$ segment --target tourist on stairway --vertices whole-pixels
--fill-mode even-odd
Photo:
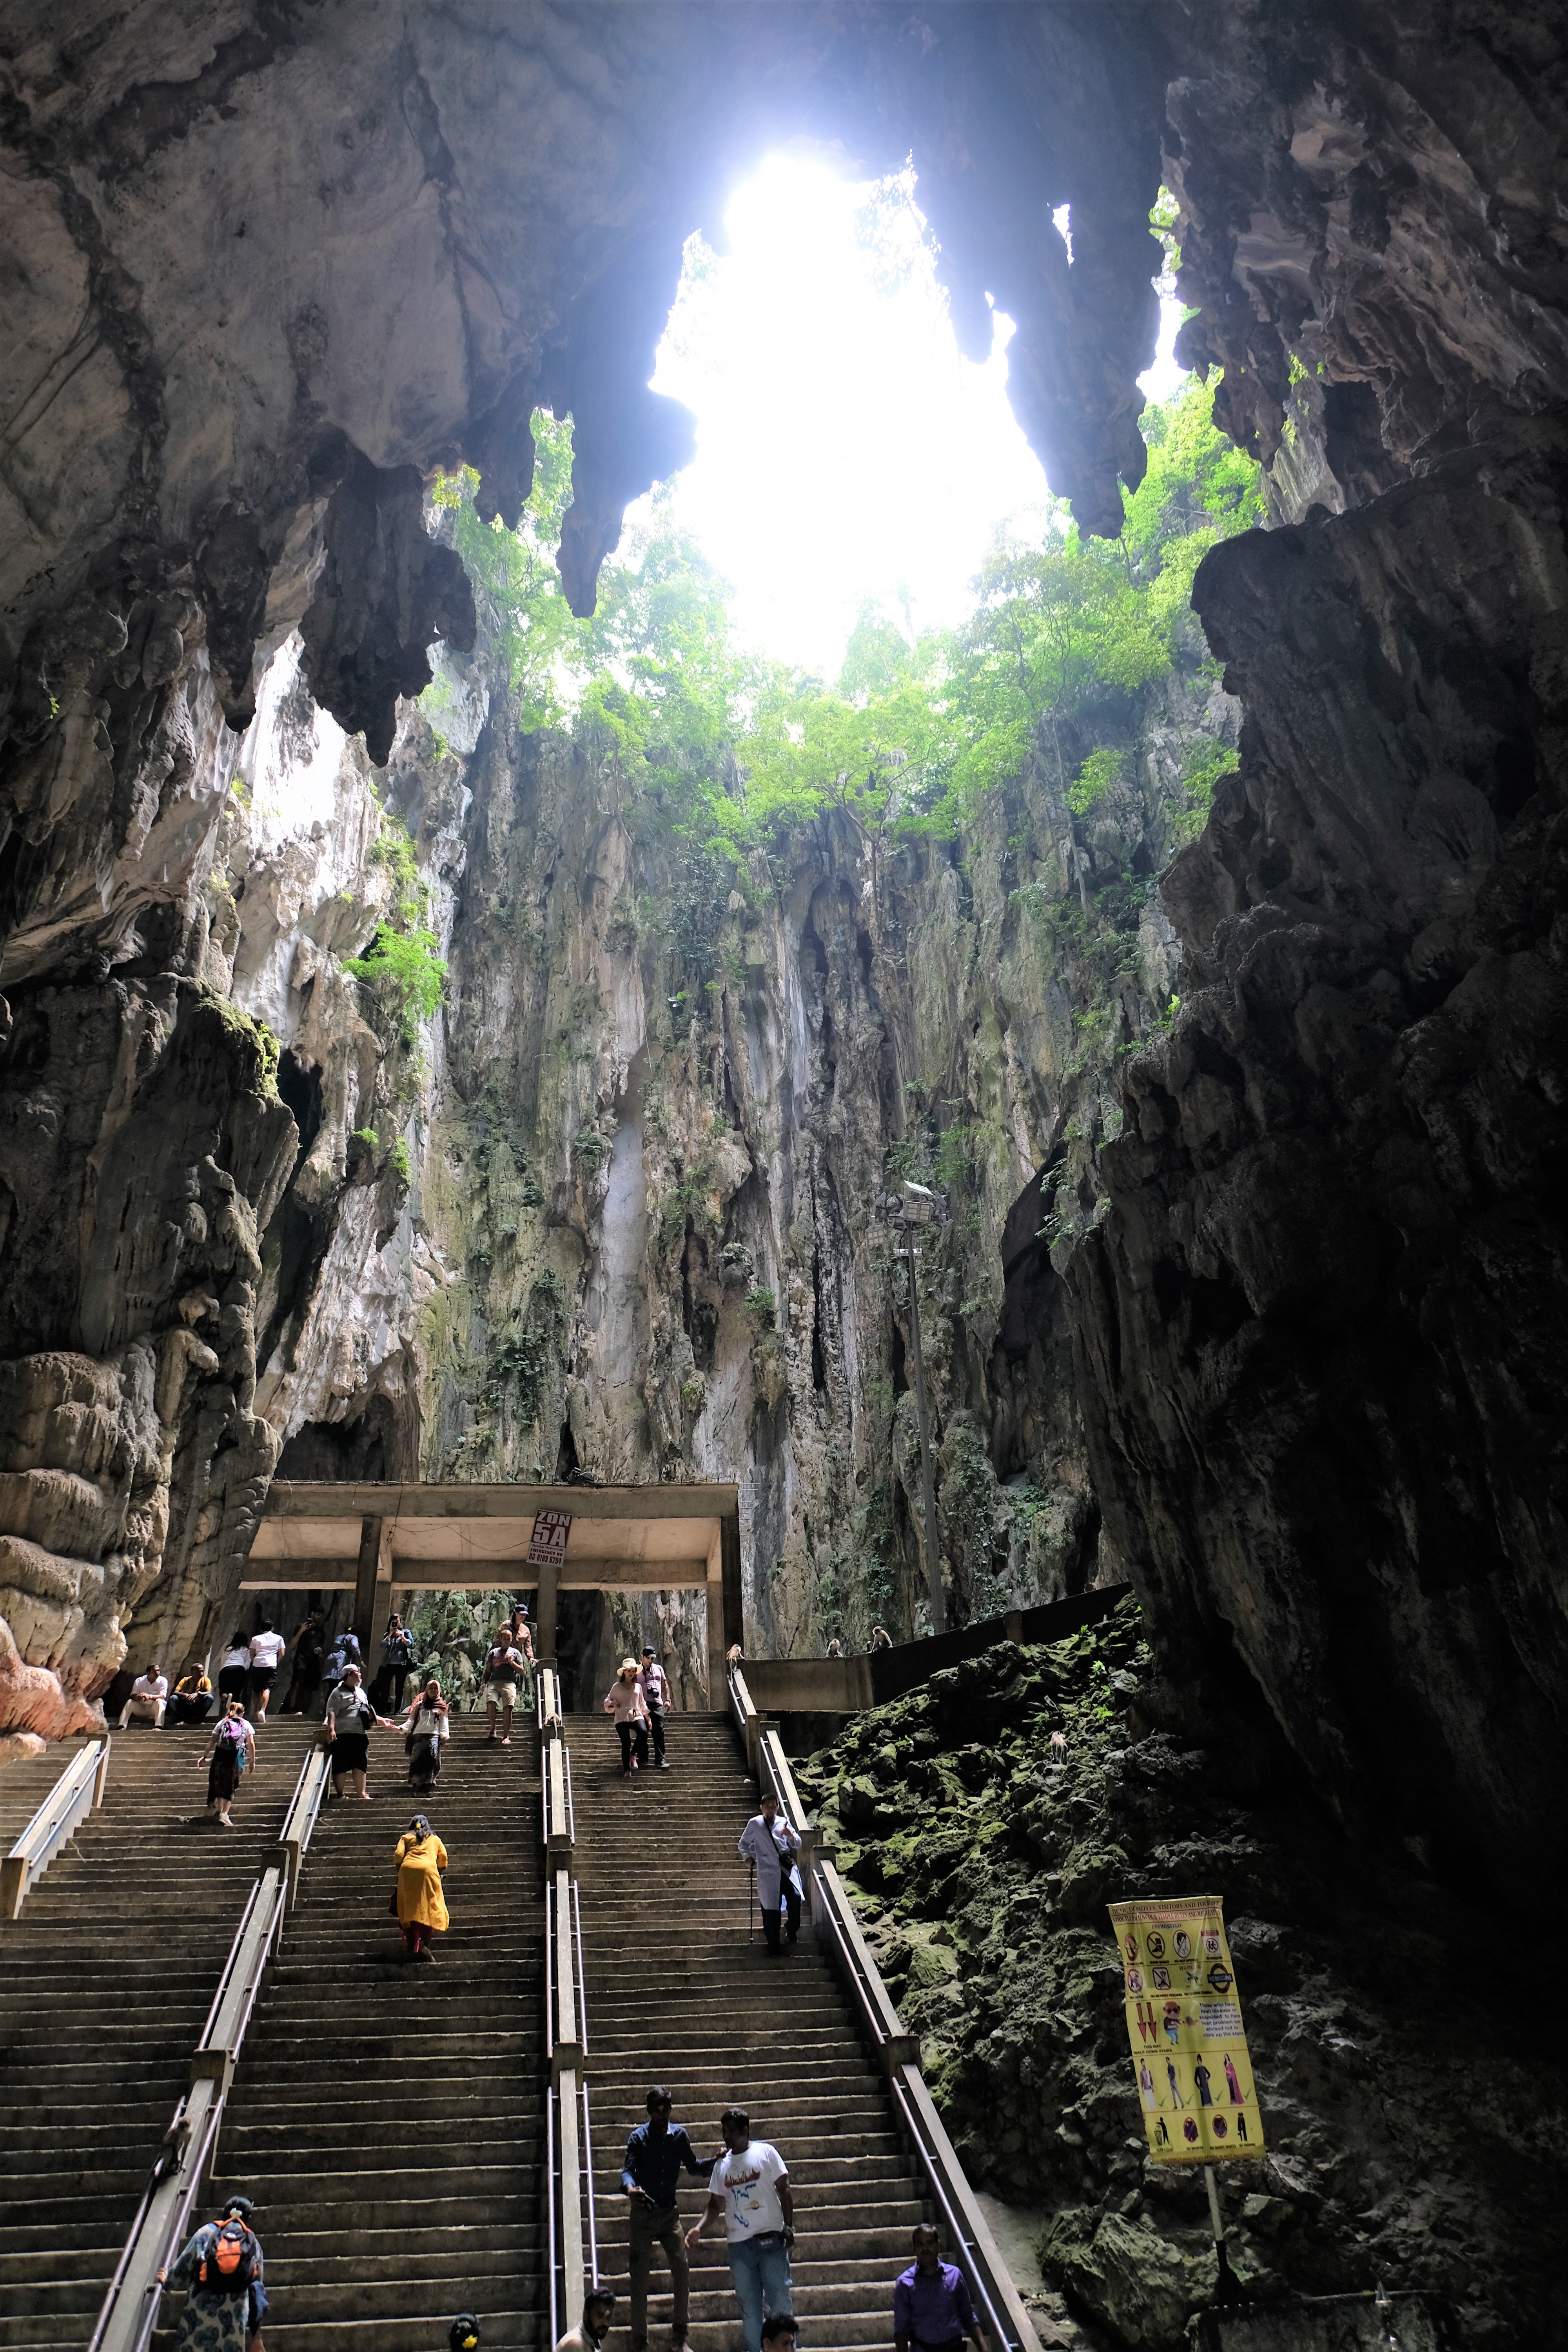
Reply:
[[[241,1772],[255,1762],[255,1739],[253,1727],[245,1719],[243,1701],[236,1696],[226,1700],[209,1744],[197,1762],[208,1766],[207,1811],[226,1827],[233,1828],[229,1810]]]
[[[254,2209],[249,2199],[238,2194],[226,2200],[216,2220],[201,2225],[174,2263],[157,2272],[158,2284],[184,2284],[187,2292],[175,2338],[174,2352],[264,2352],[259,2327],[267,2307],[262,2245],[250,2225]]]
[[[621,1746],[623,1778],[640,1768],[647,1762],[648,1711],[636,1660],[624,1659],[604,1704],[605,1712],[614,1717]]]
[[[449,1735],[449,1707],[442,1694],[439,1679],[433,1674],[410,1706],[405,1729],[405,1749],[409,1759],[409,1785],[420,1793],[429,1794],[439,1781],[442,1743]]]
[[[213,1704],[213,1685],[206,1675],[199,1670],[180,1679],[169,1702],[166,1719],[171,1726],[198,1725],[205,1721]]]
[[[911,2239],[915,2263],[901,2273],[895,2284],[893,2326],[895,2352],[960,2352],[965,2336],[972,2338],[977,2352],[984,2352],[984,2340],[966,2283],[958,2267],[940,2260],[937,2230],[927,2222],[916,2226]]]
[[[789,2251],[795,2241],[792,2190],[784,2160],[772,2144],[750,2138],[750,2115],[741,2107],[729,2107],[719,2118],[727,2151],[712,2167],[707,2211],[687,2235],[688,2249],[692,2251],[710,2221],[724,2215],[729,2264],[742,2317],[746,2352],[761,2352],[764,2314],[793,2313]]]
[[[644,1644],[639,1681],[645,1699],[652,1738],[654,1759],[658,1769],[669,1769],[666,1759],[664,1717],[672,1702],[670,1684],[652,1645]]]
[[[521,1654],[522,1665],[519,1679],[521,1711],[531,1714],[535,1708],[535,1671],[536,1660],[531,1633],[528,1625],[526,1607],[520,1602],[511,1611],[509,1626],[512,1644]]]
[[[755,1867],[757,1897],[762,1915],[767,1952],[775,1958],[781,1954],[781,1912],[788,1906],[788,1943],[797,1939],[800,1916],[799,1881],[793,1858],[801,1840],[779,1809],[776,1796],[770,1792],[763,1796],[760,1811],[747,1824],[737,1844],[738,1853]]]
[[[513,1712],[518,1703],[518,1676],[525,1671],[524,1655],[512,1640],[509,1625],[498,1626],[485,1662],[483,1695],[487,1709],[489,1743],[496,1743],[498,1710],[501,1716],[500,1745],[509,1747]]]
[[[329,1696],[323,1719],[331,1752],[334,1798],[342,1801],[344,1778],[352,1780],[358,1797],[367,1799],[368,1738],[373,1727],[394,1730],[399,1727],[376,1712],[361,1685],[361,1668],[352,1663],[344,1668],[343,1678]]]
[[[237,1630],[229,1644],[221,1654],[217,1686],[220,1701],[237,1696],[243,1702],[248,1691],[250,1669],[250,1651],[248,1638]]]
[[[132,1714],[152,1721],[155,1727],[162,1727],[169,1692],[169,1685],[159,1665],[154,1662],[135,1682],[119,1717],[119,1728],[126,1728]]]
[[[322,1676],[325,1645],[321,1609],[310,1610],[295,1639],[292,1679],[284,1706],[284,1713],[313,1712],[318,1700]]]
[[[267,1707],[272,1685],[277,1677],[287,1644],[286,1638],[278,1633],[269,1619],[264,1619],[260,1629],[251,1637],[249,1644],[249,1687],[255,1705],[254,1719],[258,1725],[265,1723]]]
[[[349,1664],[353,1664],[363,1670],[363,1656],[357,1636],[351,1629],[334,1636],[325,1663],[325,1680],[330,1689],[341,1681]]]
[[[784,2312],[770,2315],[763,2323],[762,2335],[763,2352],[793,2352],[798,2337],[798,2324],[792,2313]]]
[[[711,2168],[697,2158],[685,2127],[671,2124],[672,2101],[664,2087],[655,2084],[647,2095],[647,2121],[632,2131],[627,2143],[621,2180],[629,2203],[632,2352],[642,2352],[647,2341],[647,2298],[652,2250],[656,2243],[663,2247],[670,2267],[674,2305],[670,2344],[685,2352],[689,2306],[689,2263],[678,2210],[678,2187],[682,2168],[700,2179],[708,2177]]]
[[[616,2298],[613,2294],[598,2289],[589,2289],[584,2297],[582,2324],[561,2336],[553,2352],[599,2352],[613,2323]]]
[[[381,1642],[383,1662],[370,1693],[373,1703],[379,1706],[385,1706],[390,1698],[396,1709],[403,1707],[405,1683],[416,1661],[416,1647],[413,1634],[404,1624],[399,1613],[393,1612],[390,1617],[387,1630]]]
[[[406,1952],[412,1960],[434,1961],[429,1937],[448,1928],[449,1918],[439,1875],[447,1866],[447,1853],[423,1813],[417,1813],[398,1843],[394,1857],[397,1867],[395,1905]]]

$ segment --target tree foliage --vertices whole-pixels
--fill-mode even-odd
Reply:
[[[1262,520],[1257,467],[1213,425],[1211,390],[1192,381],[1169,402],[1150,404],[1142,423],[1150,459],[1143,483],[1124,496],[1125,525],[1119,542],[1083,539],[1058,502],[1032,539],[1000,534],[978,577],[973,616],[961,629],[913,634],[907,614],[864,609],[832,686],[743,651],[733,635],[729,589],[660,498],[625,556],[605,567],[595,615],[577,622],[566,608],[553,552],[570,489],[570,425],[538,416],[535,486],[519,531],[479,521],[471,472],[447,478],[434,494],[448,509],[523,730],[568,725],[589,748],[614,757],[660,824],[735,866],[792,826],[837,811],[875,846],[890,832],[951,831],[1036,758],[1045,761],[1073,818],[1086,817],[1113,788],[1124,756],[1108,746],[1081,747],[1101,710],[1120,705],[1182,659],[1194,572],[1211,545]],[[1188,749],[1189,796],[1197,813],[1227,760],[1220,745],[1200,741]]]

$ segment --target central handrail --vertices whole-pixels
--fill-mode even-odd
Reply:
[[[588,2030],[580,1893],[575,1879],[575,1832],[570,1755],[558,1717],[542,1738],[542,1817],[544,1834],[545,2055],[549,2074],[546,2100],[545,2226],[552,2331],[577,2326],[582,2320],[584,2273],[595,2288],[600,2282],[593,2168],[591,2105],[585,2074]]]

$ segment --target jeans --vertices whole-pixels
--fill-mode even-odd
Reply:
[[[647,1760],[647,1735],[645,1724],[626,1721],[616,1725],[621,1746],[623,1774],[629,1774],[632,1769],[634,1746],[637,1764],[646,1767]]]
[[[665,1759],[665,1732],[663,1710],[650,1711],[650,1727],[656,1766],[662,1764]]]
[[[777,2234],[760,2240],[729,2241],[727,2250],[731,2273],[742,2316],[746,2352],[761,2352],[761,2332],[764,2317],[783,2313],[793,2315],[792,2286],[788,2250]]]
[[[669,2263],[674,2299],[672,2324],[674,2340],[684,2343],[688,2326],[689,2302],[689,2263],[677,2209],[656,2210],[644,2197],[631,2201],[629,2211],[629,2257],[631,2296],[631,2337],[634,2347],[647,2344],[648,2284],[652,2249],[656,2243],[661,2245]]]

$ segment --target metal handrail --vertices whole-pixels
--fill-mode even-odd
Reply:
[[[954,2250],[958,2252],[970,2284],[984,2305],[997,2345],[1005,2347],[1016,2340],[1015,2333],[1007,2328],[993,2300],[987,2285],[986,2270],[954,2212],[941,2176],[941,2169],[927,2145],[917,2114],[903,2084],[895,2076],[891,2086],[902,2110],[918,2158],[932,2192],[942,2210]]]
[[[867,2029],[879,2052],[885,2047],[889,2038],[883,2025],[871,1992],[857,1962],[833,1907],[825,1901],[823,1912],[836,1941],[847,1975],[859,1999]],[[813,1873],[820,1885],[820,1871]]]
[[[577,1884],[574,1879],[572,1888],[575,1934],[577,1981],[577,2006],[581,2047],[585,2060],[589,2049],[586,2014],[585,1971],[581,1918],[580,1893]]]
[[[546,2247],[550,2322],[550,2339],[552,2346],[560,2339],[556,2280],[558,2263],[555,2222],[555,2169],[552,2092],[547,2087],[545,2100],[546,2143],[545,2191],[544,2199],[547,2243]],[[546,2032],[548,2044],[550,2030],[547,2021]]]
[[[584,2118],[584,2171],[586,2183],[589,2266],[593,2288],[596,2291],[601,2284],[596,2244],[596,2231],[588,2085],[585,2071],[581,2087]]]
[[[285,1857],[288,1874],[288,1904],[290,1908],[296,1900],[300,1869],[319,1817],[330,1775],[330,1752],[317,1745],[307,1751],[278,1840]]]
[[[820,1901],[818,1915],[828,1922],[842,1966],[857,1995],[869,2041],[884,2063],[917,2159],[946,2219],[956,2258],[995,2328],[997,2344],[1007,2352],[1039,2352],[1038,2340],[1027,2314],[993,2247],[955,2152],[951,2147],[916,2062],[916,2049],[862,1935],[847,1893],[832,1862],[825,1857],[815,1864],[812,1874]]]
[[[101,1802],[110,1746],[108,1735],[81,1748],[66,1767],[0,1865],[0,1916],[12,1919],[18,1916],[34,1883],[47,1871],[81,1822]]]
[[[253,1883],[191,2061],[192,2084],[176,2107],[123,2246],[89,2343],[89,2352],[144,2352],[155,2326],[161,2298],[157,2276],[189,2225],[190,2211],[204,2185],[216,2147],[229,2089],[268,1961],[277,1945],[289,1900],[287,1872],[273,1865]],[[160,2192],[180,2179],[184,2188],[159,2213]],[[133,2276],[146,2281],[132,2305],[126,2300]]]
[[[568,1834],[572,1843],[575,1844],[574,1810],[570,1748],[563,1742],[563,1757],[565,1782],[568,1821]]]
[[[553,1925],[552,1916],[552,1890],[551,1877],[547,1872],[544,1884],[545,2033],[545,2057],[548,2062],[553,2055],[553,1971],[552,1963]]]

